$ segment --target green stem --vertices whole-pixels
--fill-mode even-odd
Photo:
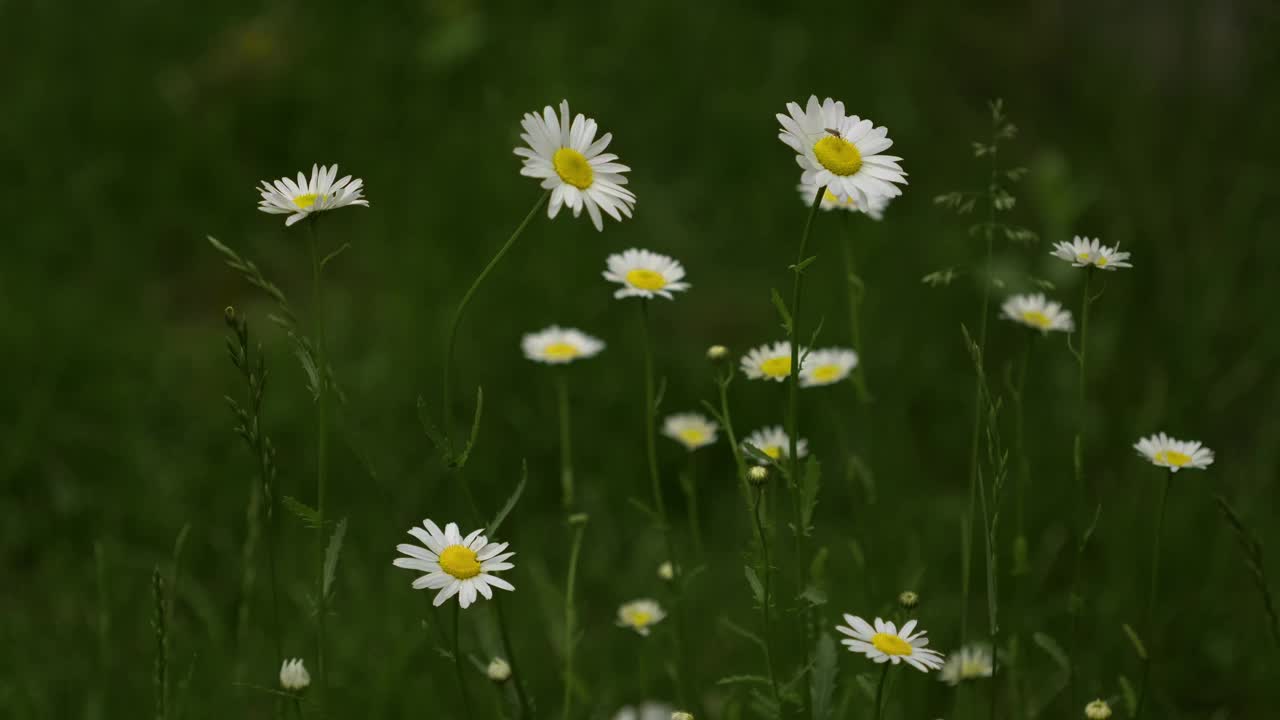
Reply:
[[[1091,291],[1092,268],[1086,268],[1082,298],[1079,346],[1076,352],[1078,365],[1077,431],[1073,446],[1073,464],[1074,472],[1071,503],[1075,549],[1074,567],[1068,598],[1072,629],[1068,655],[1068,696],[1071,708],[1078,707],[1077,667],[1076,658],[1079,631],[1078,623],[1082,608],[1082,600],[1079,596],[1079,587],[1083,571],[1083,532],[1082,508],[1085,491],[1084,464],[1084,437],[1087,418],[1087,335],[1090,306],[1092,302]]]
[[[551,191],[545,191],[539,198],[524,219],[474,280],[463,296],[453,314],[448,332],[443,372],[442,409],[444,420],[443,427],[446,438],[450,438],[451,396],[452,391],[451,378],[453,359],[453,352],[459,327],[466,309],[475,293],[487,277],[512,247],[538,212],[548,200]]]
[[[747,475],[747,467],[740,444],[733,429],[728,399],[728,387],[732,377],[732,370],[728,370],[725,378],[717,378],[717,385],[719,393],[720,413],[730,450],[734,461],[739,483],[749,514],[754,515],[754,511],[751,501],[751,489]]]
[[[293,703],[296,715],[298,720],[302,720],[304,717],[304,713],[301,698],[295,694],[293,699]]]
[[[329,386],[329,373],[323,287],[323,273],[317,227],[319,214],[313,214],[308,220],[310,253],[312,262],[313,310],[315,318],[316,338],[315,346],[317,421],[316,425],[317,441],[316,449],[317,513],[319,524],[317,531],[317,610],[316,633],[319,699],[323,715],[327,710],[328,684],[326,654],[327,599],[324,592],[325,538],[327,483],[327,449]]]
[[[468,689],[462,663],[462,656],[460,650],[460,625],[461,603],[454,603],[453,619],[452,623],[453,631],[453,657],[458,686],[462,697],[467,718],[474,720],[475,716],[472,707],[470,694]]]
[[[764,650],[769,680],[774,701],[779,711],[779,718],[782,717],[782,700],[777,680],[777,672],[774,665],[773,638],[770,609],[771,603],[771,570],[767,538],[764,532],[762,516],[760,510],[763,503],[763,488],[758,488],[755,493],[756,499],[752,512],[756,531],[760,543],[763,580],[763,601],[762,606],[764,641]]]
[[[512,670],[512,678],[521,710],[521,717],[527,720],[531,720],[535,715],[524,686],[524,680],[519,668],[501,602],[496,596],[493,603],[495,610],[505,654]]]
[[[841,212],[841,221],[844,237],[840,243],[843,258],[851,343],[858,360],[853,372],[853,383],[859,403],[865,404],[870,401],[870,394],[867,386],[864,367],[860,312],[864,289],[859,275],[857,274],[855,256],[853,251],[849,212]]]
[[[1153,546],[1150,586],[1144,621],[1144,626],[1147,638],[1146,645],[1147,657],[1145,661],[1134,720],[1140,720],[1145,707],[1156,638],[1154,619],[1154,611],[1159,588],[1159,575],[1161,552],[1161,545],[1167,502],[1172,484],[1173,476],[1172,472],[1166,472],[1158,506]]]
[[[885,687],[891,664],[886,662],[883,667],[877,686],[875,698],[875,720],[881,720],[883,714]]]
[[[565,628],[564,639],[565,649],[564,684],[562,706],[562,720],[569,720],[572,706],[573,668],[575,644],[576,612],[574,594],[577,566],[585,524],[579,523],[574,525],[574,534],[572,542],[566,586],[565,603]]]
[[[695,451],[689,451],[688,460],[681,482],[681,486],[686,498],[686,507],[690,532],[693,541],[694,555],[698,558],[702,558],[704,552],[697,497],[696,466],[697,462]]]
[[[1025,511],[1025,500],[1027,487],[1030,483],[1030,463],[1026,449],[1025,436],[1025,386],[1032,347],[1035,339],[1033,331],[1027,331],[1019,360],[1013,396],[1014,403],[1016,451],[1019,469],[1016,488],[1016,547],[1022,547],[1024,553],[1026,544]],[[1015,565],[1014,574],[1019,575],[1024,573],[1029,569],[1017,563],[1025,562],[1025,557],[1018,557],[1015,553]]]
[[[559,428],[560,452],[560,474],[563,506],[567,510],[571,508],[575,497],[571,439],[570,408],[567,378],[564,372],[556,372],[556,386]]]

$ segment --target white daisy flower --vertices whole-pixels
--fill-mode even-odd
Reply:
[[[861,212],[878,221],[883,219],[884,212],[889,202],[889,198],[882,196],[871,196],[869,205],[863,206],[858,204],[852,196],[839,197],[829,189],[824,189],[820,207],[822,211],[841,210],[852,212]],[[819,186],[802,182],[797,185],[797,189],[806,206],[811,208]]]
[[[748,379],[762,379],[782,382],[791,375],[791,345],[789,341],[782,341],[755,347],[740,359],[740,369]],[[807,350],[801,347],[800,352],[802,367],[805,363],[804,357]]]
[[[1162,432],[1139,440],[1133,447],[1157,467],[1166,467],[1173,473],[1184,468],[1205,469],[1215,461],[1214,453],[1197,441],[1182,441],[1174,439]]]
[[[838,383],[848,377],[858,363],[858,356],[853,350],[841,348],[829,348],[812,351],[805,357],[799,378],[801,387],[816,387]]]
[[[349,175],[335,181],[339,165],[335,164],[327,168],[314,164],[309,181],[300,171],[295,181],[287,177],[270,182],[264,180],[258,188],[261,195],[259,210],[271,214],[289,214],[285,226],[290,226],[312,214],[352,205],[368,206],[368,201],[363,196],[362,179],[354,179]]]
[[[1127,252],[1121,252],[1118,245],[1114,248],[1102,245],[1099,239],[1091,239],[1077,236],[1070,242],[1057,242],[1050,254],[1065,261],[1071,262],[1074,267],[1096,267],[1100,269],[1112,270],[1133,267],[1127,260],[1131,255]]]
[[[942,668],[940,675],[941,680],[953,686],[965,681],[991,677],[994,672],[994,665],[993,658],[988,645],[978,643],[964,646],[958,651],[948,656]]]
[[[670,415],[665,418],[662,431],[664,435],[678,442],[690,451],[712,444],[716,441],[717,437],[718,424],[697,413],[682,413]]]
[[[603,274],[604,279],[623,285],[614,293],[615,298],[637,297],[648,298],[658,296],[674,300],[672,293],[689,289],[690,285],[681,281],[685,275],[684,269],[679,262],[667,256],[649,251],[632,248],[620,254],[612,254],[607,259],[607,269]]]
[[[553,325],[541,331],[524,335],[521,342],[523,353],[530,360],[547,364],[566,364],[575,360],[593,357],[604,349],[605,343],[576,329],[570,328],[563,328]]]
[[[874,627],[858,616],[844,614],[844,618],[849,627],[837,625],[835,630],[849,637],[840,641],[852,652],[861,653],[877,663],[891,662],[895,664],[904,661],[922,672],[928,672],[942,667],[944,659],[940,653],[927,648],[928,642],[924,631],[912,634],[917,624],[916,620],[909,620],[899,629],[892,623],[876,618]]]
[[[770,458],[776,461],[788,456],[790,449],[790,439],[784,428],[780,426],[773,426],[755,430],[744,439],[743,444],[753,446]],[[796,448],[797,458],[804,458],[808,453],[807,440],[801,438],[797,440]],[[758,464],[765,464],[758,461]]]
[[[579,113],[571,121],[567,99],[561,101],[558,118],[551,106],[546,106],[540,114],[526,112],[521,123],[525,131],[520,137],[528,146],[515,148],[514,153],[523,158],[522,175],[542,179],[541,187],[551,191],[547,216],[554,219],[561,208],[567,206],[576,218],[586,208],[594,226],[600,232],[603,228],[601,209],[618,221],[631,217],[636,198],[625,186],[628,179],[622,175],[631,169],[617,162],[618,155],[603,152],[612,140],[611,133],[606,133],[596,140],[597,122]]]
[[[631,601],[620,606],[617,612],[617,627],[631,628],[643,636],[648,636],[653,625],[661,621],[666,617],[666,613],[655,600],[644,598]]]
[[[1074,328],[1071,312],[1063,308],[1060,303],[1047,300],[1043,293],[1033,295],[1015,295],[1008,298],[1002,306],[1001,313],[1004,318],[1041,331],[1046,334],[1050,331],[1059,331],[1072,332]]]
[[[671,715],[674,711],[671,706],[661,703],[649,701],[635,707],[627,706],[622,708],[614,715],[613,720],[670,720]]]
[[[423,543],[425,547],[409,544],[399,544],[396,549],[407,556],[396,558],[393,562],[394,566],[426,573],[412,582],[413,589],[440,589],[432,604],[439,606],[457,594],[461,608],[466,609],[481,595],[486,599],[492,599],[492,588],[514,591],[514,586],[493,574],[514,567],[507,560],[515,554],[504,552],[508,544],[489,543],[482,530],[477,530],[463,537],[455,523],[448,523],[443,531],[429,519],[425,519],[422,527],[411,527],[408,532]]]
[[[307,688],[310,684],[311,678],[301,658],[287,659],[283,662],[279,675],[280,685],[285,691],[298,692]]]
[[[803,171],[800,182],[830,189],[837,198],[852,198],[860,207],[870,207],[872,197],[892,198],[902,194],[897,184],[906,184],[906,176],[898,162],[901,158],[878,154],[892,146],[885,127],[874,127],[872,121],[845,115],[844,104],[828,98],[820,103],[816,96],[811,96],[804,110],[795,102],[787,104],[788,114],[776,114],[781,127],[779,139],[798,153],[797,160]]]

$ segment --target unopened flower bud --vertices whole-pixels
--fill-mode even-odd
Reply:
[[[237,314],[235,308],[229,305],[224,308],[224,319],[227,325],[235,325]]]
[[[712,345],[707,351],[706,355],[708,359],[713,362],[718,362],[724,360],[728,355],[728,349],[722,345]]]
[[[686,712],[682,711],[678,711],[671,714],[671,720],[694,720],[693,714]]]
[[[901,608],[905,610],[910,610],[916,608],[919,604],[919,596],[916,592],[907,590],[899,594],[898,599],[898,603]]]
[[[1107,702],[1101,699],[1097,699],[1089,703],[1085,709],[1085,716],[1090,720],[1106,720],[1111,717],[1112,713],[1111,708]]]
[[[674,579],[674,567],[670,561],[665,561],[658,566],[657,573],[660,579],[668,582]]]
[[[486,674],[488,679],[496,683],[505,683],[511,676],[511,668],[508,662],[501,658],[496,657],[491,660],[486,669]]]
[[[747,474],[749,479],[753,484],[762,485],[768,480],[769,472],[767,468],[762,466],[754,466],[749,469]]]
[[[281,668],[279,678],[281,686],[284,690],[292,692],[300,692],[309,686],[311,679],[309,674],[305,667],[302,659],[298,658],[290,660],[285,660]]]

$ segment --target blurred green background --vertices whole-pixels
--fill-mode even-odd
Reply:
[[[803,212],[792,155],[776,138],[775,112],[816,92],[888,127],[912,183],[880,224],[857,218],[853,240],[866,284],[864,362],[875,404],[861,412],[848,386],[805,392],[803,428],[826,470],[816,543],[829,548],[830,601],[822,615],[886,613],[900,589],[921,592],[920,620],[943,651],[959,642],[959,518],[965,504],[973,378],[958,328],[977,325],[980,243],[931,199],[944,191],[982,188],[986,171],[969,146],[988,134],[987,99],[1001,97],[1021,132],[1002,161],[1030,168],[1011,217],[1042,235],[1039,246],[999,245],[998,275],[1009,291],[1030,289],[1029,275],[1056,283],[1051,295],[1077,309],[1082,275],[1048,256],[1049,243],[1085,233],[1133,252],[1135,269],[1109,274],[1091,326],[1087,458],[1089,494],[1103,509],[1088,557],[1081,692],[1118,699],[1120,675],[1135,683],[1141,667],[1120,626],[1141,623],[1158,474],[1130,450],[1138,436],[1161,430],[1203,441],[1219,453],[1210,471],[1179,473],[1170,504],[1151,717],[1269,718],[1279,702],[1277,657],[1251,577],[1211,498],[1223,494],[1270,547],[1278,543],[1279,327],[1277,9],[1268,3],[939,2],[790,5],[760,2],[375,2],[74,3],[0,0],[4,249],[0,272],[0,477],[0,715],[15,718],[129,718],[151,711],[151,568],[169,569],[175,536],[189,523],[170,640],[175,701],[186,718],[269,717],[278,667],[266,636],[265,574],[260,573],[249,638],[234,637],[247,497],[255,473],[221,397],[243,389],[223,350],[223,306],[235,304],[270,353],[266,424],[280,452],[282,493],[313,498],[311,402],[286,339],[265,317],[272,307],[222,264],[203,237],[210,233],[258,262],[310,319],[305,231],[257,211],[254,184],[323,162],[364,178],[371,205],[326,215],[323,236],[354,245],[329,273],[331,359],[348,396],[332,454],[331,509],[350,520],[331,623],[334,717],[458,717],[452,667],[434,651],[430,597],[390,563],[406,528],[426,517],[464,520],[467,512],[416,421],[416,397],[437,406],[445,321],[462,290],[539,195],[513,155],[521,114],[565,98],[612,133],[638,199],[635,220],[594,231],[586,219],[539,217],[473,305],[458,348],[460,399],[483,384],[487,413],[469,475],[486,514],[504,502],[527,458],[531,485],[501,534],[518,553],[507,606],[530,686],[544,717],[558,713],[562,588],[569,546],[558,494],[552,374],[519,356],[520,334],[557,322],[605,338],[605,354],[571,368],[578,480],[590,521],[580,567],[582,717],[601,718],[641,698],[673,699],[666,628],[647,641],[612,626],[617,604],[638,596],[666,597],[654,569],[663,558],[659,537],[627,499],[645,496],[636,306],[616,301],[600,275],[607,253],[643,246],[683,260],[694,289],[656,307],[666,411],[693,409],[715,393],[703,353],[714,342],[739,350],[780,337],[768,290],[787,287]],[[1005,607],[1029,683],[1048,699],[1062,679],[1051,656],[1027,641],[1033,630],[1067,643],[1068,517],[1076,369],[1061,336],[1039,343],[1030,372],[1026,426],[1034,476],[1028,518],[1034,573],[1014,582],[1004,544]],[[698,683],[718,698],[717,677],[762,670],[754,650],[715,621],[757,624],[741,569],[749,530],[724,444],[697,453],[709,566],[691,588]],[[815,225],[806,318],[825,317],[822,344],[848,344],[837,217],[823,214]],[[285,517],[286,653],[314,660],[306,598],[314,564],[312,534]],[[950,717],[954,693],[931,675],[900,674],[890,718]],[[742,380],[732,388],[738,433],[781,421],[781,388]],[[489,606],[464,614],[465,648],[479,659],[498,652]],[[1017,353],[1023,335],[993,318],[990,363],[994,379]],[[856,718],[870,715],[853,678],[874,666],[842,651],[840,681]],[[659,439],[673,516],[684,512],[675,481],[684,451]],[[951,266],[965,273],[947,288],[928,288],[920,277]],[[1059,694],[1043,716],[1077,717]],[[852,453],[874,474],[846,480]],[[984,628],[982,596],[975,594],[971,627]]]

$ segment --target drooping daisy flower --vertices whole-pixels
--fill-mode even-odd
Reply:
[[[863,206],[858,204],[852,196],[839,197],[829,189],[824,189],[820,207],[822,211],[841,210],[852,212],[861,212],[878,221],[883,219],[884,211],[889,202],[889,198],[882,196],[871,196],[869,205]],[[802,183],[797,184],[797,189],[806,205],[811,208],[819,187],[811,183]]]
[[[489,543],[482,530],[477,530],[463,537],[455,523],[448,523],[443,532],[431,519],[425,519],[422,527],[411,527],[408,532],[423,543],[425,547],[409,544],[399,544],[396,549],[407,556],[397,558],[392,562],[395,566],[427,573],[412,582],[413,589],[441,589],[432,602],[437,607],[457,594],[461,608],[466,609],[481,595],[486,599],[492,599],[492,588],[514,591],[514,586],[493,574],[514,567],[507,560],[515,554],[505,552],[508,543]]]
[[[283,689],[290,692],[299,692],[306,689],[310,684],[311,678],[301,658],[287,659],[283,662],[279,675],[280,684]]]
[[[1041,331],[1046,334],[1050,331],[1060,331],[1071,332],[1074,328],[1071,312],[1063,308],[1060,303],[1047,300],[1043,293],[1033,295],[1015,295],[1008,298],[1002,306],[1002,316],[1007,319]]]
[[[627,706],[619,709],[612,720],[670,720],[671,716],[674,711],[671,706],[661,703],[649,701],[635,707]]]
[[[620,606],[617,612],[617,623],[619,627],[630,628],[643,636],[648,636],[651,631],[651,627],[666,618],[666,613],[655,600],[645,598],[631,601]]]
[[[1075,267],[1095,267],[1106,270],[1133,267],[1127,260],[1131,255],[1127,252],[1120,252],[1118,244],[1115,248],[1102,245],[1099,239],[1092,239],[1076,236],[1070,243],[1066,242],[1056,243],[1051,255],[1071,263]]]
[[[788,114],[776,114],[781,127],[779,139],[798,153],[797,160],[803,171],[801,183],[827,188],[838,198],[850,198],[861,207],[871,207],[871,197],[893,198],[902,193],[897,184],[906,184],[906,176],[898,162],[901,158],[878,154],[892,146],[885,127],[874,127],[872,121],[845,115],[844,104],[828,98],[820,103],[816,96],[811,96],[804,110],[795,102],[787,103]]]
[[[523,158],[522,175],[542,179],[541,187],[551,191],[547,216],[554,219],[561,208],[567,206],[576,218],[586,208],[594,226],[600,232],[603,228],[601,209],[618,221],[631,217],[636,198],[625,186],[628,179],[622,175],[631,169],[617,162],[618,155],[603,152],[612,140],[611,133],[606,133],[596,140],[597,122],[579,113],[570,121],[568,100],[561,100],[558,117],[551,106],[546,106],[540,114],[526,112],[521,123],[525,131],[520,137],[528,147],[516,147],[514,153]]]
[[[1184,468],[1205,469],[1214,462],[1214,453],[1197,441],[1182,441],[1174,439],[1162,432],[1139,440],[1133,447],[1155,466],[1168,468],[1172,473]]]
[[[681,281],[685,275],[684,269],[679,262],[667,256],[649,251],[632,248],[620,254],[612,254],[607,259],[607,270],[602,274],[605,279],[623,286],[613,294],[615,298],[637,297],[650,298],[658,296],[674,300],[672,292],[687,290],[691,285]]]
[[[874,627],[858,616],[844,614],[844,618],[849,627],[837,625],[835,630],[849,637],[840,641],[852,652],[861,653],[878,663],[891,662],[895,664],[904,661],[922,672],[926,672],[942,667],[944,658],[940,653],[927,648],[928,642],[924,631],[912,634],[917,624],[916,620],[909,620],[899,629],[892,623],[876,618]]]
[[[1106,720],[1112,716],[1112,710],[1109,704],[1105,700],[1097,699],[1087,704],[1085,711],[1085,717],[1089,720]]]
[[[965,681],[991,677],[994,671],[992,654],[988,645],[980,644],[971,644],[963,647],[958,651],[948,656],[941,671],[940,679],[950,685],[955,686]]]
[[[259,210],[271,214],[287,214],[286,226],[290,226],[311,214],[336,209],[350,205],[368,206],[368,201],[362,195],[362,179],[354,179],[349,175],[335,181],[339,165],[335,164],[327,168],[314,164],[309,181],[300,171],[295,181],[287,177],[270,182],[264,180],[258,188],[261,195]]]
[[[782,382],[791,375],[791,344],[787,341],[782,341],[756,347],[740,359],[740,369],[748,379],[762,379]],[[805,364],[804,356],[806,352],[806,348],[800,348],[801,366]]]
[[[691,451],[712,444],[716,441],[718,424],[697,413],[683,413],[671,415],[665,418],[662,433],[683,445],[686,449]]]
[[[776,461],[788,456],[790,449],[790,438],[782,426],[773,426],[755,430],[744,439],[743,444],[753,446],[770,458]],[[797,440],[796,452],[798,458],[803,458],[808,454],[807,441],[802,438]],[[762,461],[757,463],[763,465]]]
[[[593,357],[605,348],[605,343],[576,329],[570,328],[563,328],[553,325],[541,331],[523,335],[521,344],[524,354],[530,360],[547,364],[566,364],[575,360]]]
[[[858,356],[853,350],[841,348],[829,348],[811,351],[804,360],[799,379],[801,387],[815,387],[834,384],[846,379],[858,363]]]

